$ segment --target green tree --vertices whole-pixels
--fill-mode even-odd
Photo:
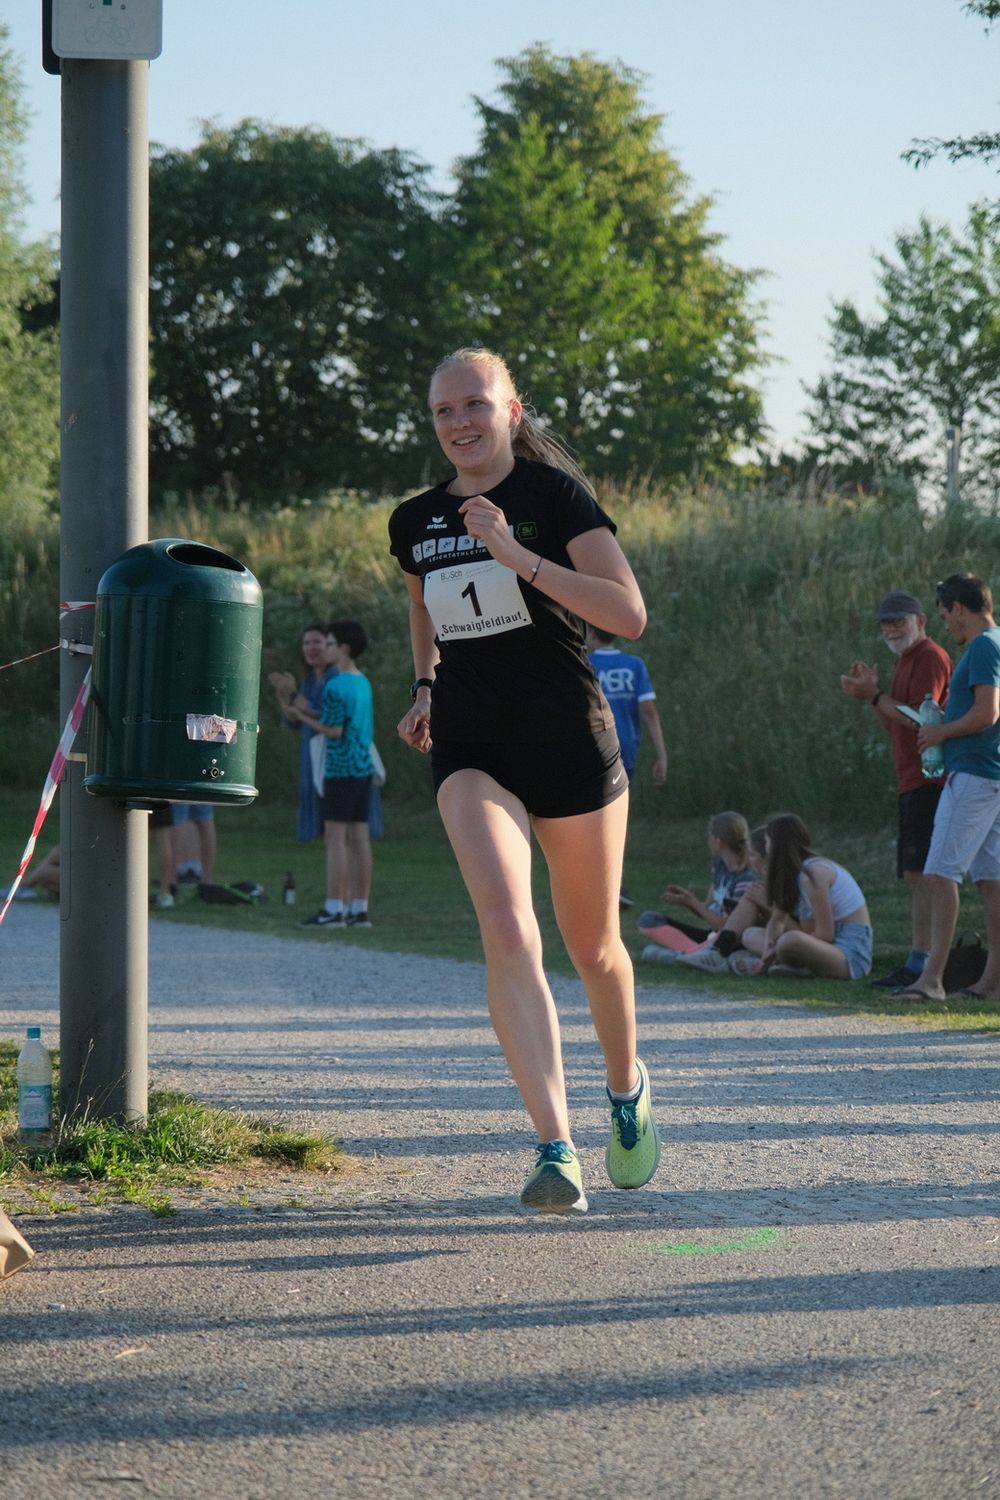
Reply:
[[[58,348],[56,331],[38,313],[53,297],[54,257],[50,247],[22,241],[22,214],[25,197],[20,170],[20,153],[26,130],[18,71],[12,52],[4,45],[10,32],[0,23],[0,516],[5,521],[36,514],[54,499],[58,448]]]
[[[413,415],[424,399],[426,368],[440,342],[425,333],[425,285],[436,256],[436,228],[424,168],[397,151],[376,152],[312,129],[280,129],[247,119],[229,131],[207,125],[192,152],[155,148],[151,165],[152,476],[156,490],[216,488],[251,502],[313,496],[337,485],[406,487],[426,440]]]
[[[641,96],[641,74],[590,56],[556,57],[540,44],[502,63],[499,106],[476,99],[481,126],[478,149],[458,163],[456,191],[450,217],[463,294],[456,340],[481,339],[505,353],[539,412],[550,418],[593,471],[614,477],[651,471],[661,478],[726,464],[736,449],[762,436],[762,402],[750,379],[765,362],[758,345],[760,312],[751,299],[758,273],[734,269],[719,256],[720,237],[706,227],[712,199],[688,197],[688,178],[660,141],[661,117],[647,112]]]
[[[969,497],[993,495],[1000,450],[1000,224],[985,207],[972,209],[964,238],[922,217],[916,230],[895,238],[895,258],[877,256],[879,315],[866,320],[849,300],[837,304],[831,320],[832,370],[809,391],[814,456],[865,480],[894,473],[942,485],[945,428],[958,425],[962,430],[965,489]]]
[[[908,151],[904,153],[903,159],[918,167],[924,165],[942,154],[952,163],[970,158],[988,162],[1000,162],[1000,132],[980,132],[973,136],[946,139],[930,138],[914,141]],[[985,21],[987,33],[1000,17],[1000,0],[970,0],[962,8],[969,14],[978,16]]]

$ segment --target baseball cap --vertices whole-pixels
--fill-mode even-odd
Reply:
[[[921,602],[913,594],[901,589],[888,592],[877,607],[876,618],[880,620],[899,618],[908,615],[922,615],[926,612]]]

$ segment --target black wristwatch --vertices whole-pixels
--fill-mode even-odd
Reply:
[[[415,702],[419,688],[433,689],[433,680],[425,677],[416,679],[411,685],[410,692],[411,702]]]

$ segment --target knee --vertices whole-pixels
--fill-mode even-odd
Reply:
[[[502,906],[481,913],[480,926],[484,949],[489,956],[496,958],[513,958],[537,950],[540,940],[537,924],[531,914],[523,914],[514,907]]]
[[[598,977],[607,974],[615,967],[624,949],[618,932],[606,934],[585,934],[576,939],[571,935],[563,934],[568,953],[575,968],[579,974]]]
[[[780,960],[792,959],[798,956],[802,950],[801,939],[803,935],[800,931],[787,931],[779,937],[776,947],[776,954]]]

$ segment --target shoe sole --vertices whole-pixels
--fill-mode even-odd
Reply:
[[[640,1070],[650,1112],[650,1124],[655,1144],[655,1157],[651,1168],[646,1176],[639,1182],[617,1182],[613,1176],[611,1161],[614,1142],[608,1144],[606,1152],[606,1169],[613,1186],[622,1190],[634,1190],[645,1186],[655,1174],[659,1165],[661,1153],[661,1141],[652,1110],[651,1089],[647,1070],[641,1060],[637,1059],[637,1065]]]
[[[540,1213],[570,1214],[574,1213],[581,1214],[587,1211],[588,1203],[584,1192],[554,1164],[550,1163],[525,1187],[520,1196],[520,1201],[523,1206]]]

